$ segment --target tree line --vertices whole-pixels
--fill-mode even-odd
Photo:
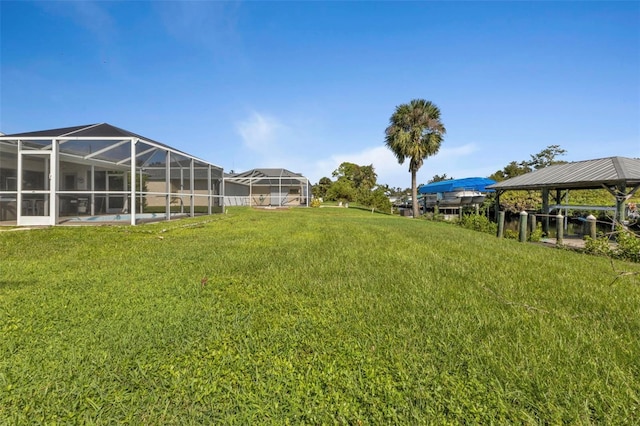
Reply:
[[[419,217],[417,173],[428,157],[437,154],[443,141],[446,130],[441,118],[441,111],[433,102],[422,99],[413,99],[409,103],[397,105],[389,120],[389,124],[385,129],[384,143],[393,153],[400,165],[408,162],[412,185],[408,189],[394,188],[377,182],[377,175],[372,164],[363,166],[348,162],[342,163],[332,174],[333,180],[328,177],[321,178],[317,184],[312,187],[312,193],[314,197],[330,201],[354,202],[388,212],[391,208],[389,197],[408,198],[408,192],[412,200],[413,217]],[[529,160],[513,161],[489,176],[492,180],[501,181],[556,164],[566,163],[558,158],[567,152],[558,145],[549,145],[538,153],[531,155]],[[515,211],[524,208],[530,208],[540,203],[538,191],[510,191],[501,198],[502,208]],[[428,183],[451,179],[445,174],[440,176],[436,174]],[[595,196],[600,199],[600,193]],[[486,203],[491,201],[490,196]]]
[[[389,212],[392,206],[389,197],[390,192],[388,185],[378,184],[377,177],[373,165],[362,166],[349,162],[343,162],[337,169],[333,171],[332,176],[335,180],[328,177],[321,178],[317,184],[312,187],[312,193],[314,197],[329,201],[353,202],[382,211]]]

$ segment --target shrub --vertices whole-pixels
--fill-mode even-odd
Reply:
[[[465,228],[481,232],[484,232],[492,234],[496,234],[497,230],[497,225],[489,220],[486,216],[476,215],[464,215],[457,223],[461,226]]]
[[[591,254],[611,257],[614,254],[609,244],[609,241],[607,237],[601,235],[594,239],[589,236],[585,236],[585,252]]]
[[[427,220],[437,221],[440,222],[444,222],[445,218],[444,214],[440,213],[437,214],[433,212],[428,212],[421,216],[421,217]]]
[[[605,256],[635,262],[640,262],[640,237],[632,232],[621,227],[617,227],[616,233],[617,246],[613,247],[610,245],[609,238],[601,234],[598,238],[594,239],[588,236],[585,237],[585,252],[592,254]]]
[[[511,239],[518,240],[519,238],[519,233],[513,230],[509,229],[508,229],[504,231],[504,237],[507,239]]]
[[[626,260],[636,262],[640,262],[640,237],[632,232],[619,226],[617,229],[617,242],[616,257]]]
[[[542,229],[542,225],[541,223],[537,223],[536,225],[536,229],[532,232],[530,233],[528,237],[528,241],[533,242],[537,242],[541,241],[543,233]]]
[[[321,203],[320,199],[319,198],[315,198],[311,200],[310,206],[316,208],[320,207]]]

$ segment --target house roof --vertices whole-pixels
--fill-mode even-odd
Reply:
[[[640,159],[623,157],[609,157],[600,159],[589,160],[553,165],[488,186],[488,188],[498,190],[537,189],[599,189],[603,186],[613,186],[620,185],[633,186],[640,185]]]
[[[81,140],[85,138],[89,139],[102,138],[106,140],[110,140],[122,138],[126,139],[133,138],[139,139],[143,142],[162,148],[167,149],[181,155],[196,159],[194,156],[170,146],[152,139],[106,123],[84,125],[29,132],[10,134],[1,136],[3,140],[20,139],[54,139]]]
[[[417,190],[421,194],[428,194],[448,192],[459,190],[470,190],[483,192],[487,191],[487,186],[496,183],[494,180],[480,177],[469,177],[471,178],[454,179],[441,181],[422,186]]]
[[[256,168],[244,172],[236,173],[230,173],[229,176],[232,177],[303,177],[302,174],[292,172],[286,169],[282,168]]]
[[[283,168],[256,168],[244,172],[225,174],[225,179],[232,182],[248,185],[250,184],[257,185],[269,185],[286,184],[284,185],[298,184],[308,179],[301,174],[293,172]]]
[[[117,127],[107,123],[93,124],[53,129],[4,135],[7,138],[61,138],[59,139],[69,138],[80,139],[84,137],[91,138],[97,137],[112,138],[136,138],[162,146],[185,155],[189,154],[147,137]]]
[[[44,137],[59,138],[70,137],[74,138],[89,137],[124,137],[128,138],[133,137],[160,144],[160,142],[154,140],[114,126],[106,123],[93,124],[53,129],[4,135],[8,137],[18,137],[22,138],[35,137]]]

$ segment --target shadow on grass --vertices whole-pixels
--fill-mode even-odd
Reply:
[[[0,292],[4,292],[6,291],[13,290],[22,289],[26,287],[31,286],[37,283],[36,281],[18,280],[13,281],[11,280],[0,280]]]
[[[393,215],[389,212],[385,212],[375,209],[370,208],[370,207],[355,205],[349,205],[350,210],[351,209],[355,209],[364,211],[372,213],[380,214],[388,216],[392,216]]]

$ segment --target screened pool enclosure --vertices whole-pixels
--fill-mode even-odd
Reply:
[[[4,224],[29,225],[43,225],[101,223],[124,223],[134,225],[145,221],[164,220],[221,212],[223,208],[223,169],[161,143],[108,124],[104,123],[0,136],[0,222]]]

